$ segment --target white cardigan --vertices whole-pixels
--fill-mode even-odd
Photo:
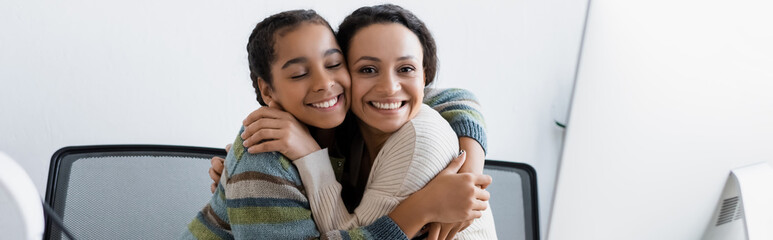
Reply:
[[[319,230],[324,233],[333,230],[346,230],[356,227],[371,224],[377,219],[389,213],[403,200],[423,187],[453,159],[458,155],[458,138],[447,122],[435,110],[424,104],[417,116],[391,135],[379,152],[373,164],[361,202],[352,215],[347,210],[341,196],[342,186],[336,181],[326,148],[294,161],[300,173],[312,211],[312,215]],[[496,239],[493,217],[489,206],[480,219],[476,219],[471,226],[456,235],[458,239]]]

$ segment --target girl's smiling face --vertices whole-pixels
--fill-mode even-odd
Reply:
[[[352,112],[372,130],[382,133],[393,133],[418,114],[424,95],[425,78],[423,66],[423,53],[421,43],[416,35],[403,25],[395,23],[376,23],[358,30],[351,39],[348,54],[348,60],[352,83]]]
[[[270,87],[265,81],[259,80],[261,93],[266,103],[279,105],[286,111],[293,115],[301,122],[318,128],[327,129],[334,128],[342,123],[350,106],[350,88],[351,80],[346,67],[346,62],[331,30],[325,25],[313,23],[304,23],[284,31],[278,31],[274,47],[275,60],[271,65],[271,71],[273,80]]]

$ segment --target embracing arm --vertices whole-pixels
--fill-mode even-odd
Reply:
[[[486,142],[487,144],[484,118],[480,110],[480,105],[474,94],[464,89],[452,88],[446,89],[442,89],[427,87],[425,91],[424,103],[428,105],[440,113],[443,118],[449,123],[459,139],[459,143],[460,149],[467,151],[467,160],[462,168],[459,172],[482,174],[483,167],[485,160]]]
[[[458,147],[455,134],[439,115],[433,110],[425,106],[418,116],[395,133],[386,142],[374,163],[368,184],[360,204],[352,214],[347,211],[340,194],[341,186],[335,179],[326,150],[315,152],[294,162],[302,176],[310,201],[316,223],[321,230],[345,229],[368,224],[387,213],[409,237],[415,234],[424,224],[437,221],[454,222],[474,218],[475,211],[485,210],[485,203],[479,200],[475,195],[488,194],[471,183],[478,176],[456,174],[463,161],[458,161],[456,168],[444,169],[456,155]],[[429,181],[450,180],[440,184],[445,189],[424,194],[416,192],[426,186],[429,190],[438,188]],[[445,203],[458,204],[454,206],[444,205]],[[446,178],[442,175],[450,175],[456,177]],[[450,200],[441,202],[435,199],[443,199]]]
[[[311,210],[297,171],[287,159],[275,152],[250,154],[243,148],[241,136],[237,138],[226,159],[222,177],[215,193],[207,206],[199,212],[198,216],[192,220],[182,238],[187,239],[314,239],[400,239],[405,237],[399,227],[388,217],[382,218],[370,225],[345,231],[331,231],[320,234],[311,216]]]
[[[485,157],[486,146],[487,142],[484,119],[480,109],[480,105],[474,94],[464,89],[453,88],[445,89],[426,87],[423,102],[439,112],[450,125],[459,138],[460,150],[465,150],[468,154],[465,163],[460,172],[482,174]],[[243,122],[244,126],[249,126],[242,135],[246,139],[245,144],[251,153],[265,152],[274,149],[281,149],[284,155],[294,160],[320,148],[307,140],[310,144],[300,144],[300,146],[310,146],[306,148],[299,148],[298,140],[286,138],[275,142],[274,147],[267,144],[255,144],[263,138],[257,132],[261,125],[256,123],[260,118],[271,119],[287,119],[284,125],[288,132],[303,132],[307,134],[286,134],[286,136],[297,136],[308,135],[308,130],[302,129],[295,119],[289,113],[266,107],[262,107],[250,114]],[[222,158],[213,158],[210,174],[216,184],[222,170]],[[290,147],[291,142],[297,143]]]
[[[374,225],[384,226],[385,218],[390,219],[387,229],[392,229],[396,227],[403,236],[413,236],[425,225],[430,222],[441,221],[458,221],[462,219],[473,219],[481,216],[482,202],[488,200],[488,192],[477,187],[474,185],[488,185],[491,181],[491,177],[486,175],[467,174],[458,172],[465,160],[466,153],[462,153],[425,186],[398,204],[394,210],[386,216],[380,218],[366,228],[372,229]],[[328,160],[326,149],[324,149],[294,162],[302,174],[309,197],[316,198],[310,202],[319,211],[332,211],[329,205],[319,204],[323,202],[337,202],[343,200],[331,199],[334,195],[340,197],[340,186],[334,179],[334,174]],[[336,214],[317,214],[313,215],[317,224],[320,229],[343,229],[336,226],[336,216],[350,216],[342,204],[341,205],[334,209]],[[467,201],[438,201],[438,199],[467,199]],[[353,230],[349,232],[357,232]]]
[[[484,166],[485,160],[486,135],[484,118],[480,110],[480,105],[474,94],[464,89],[441,89],[426,87],[425,92],[424,102],[440,113],[449,123],[459,138],[459,149],[467,152],[467,160],[458,173],[465,173],[482,174]],[[429,233],[429,239],[438,239],[453,238],[456,232],[463,230],[473,222],[470,219],[469,221],[454,223],[434,223],[430,224]],[[486,185],[479,186],[485,190]]]
[[[480,110],[480,105],[475,95],[465,89],[453,88],[444,89],[425,87],[425,94],[423,102],[437,111],[451,126],[454,131],[460,139],[466,137],[479,143],[479,147],[485,152],[487,145],[484,117]]]

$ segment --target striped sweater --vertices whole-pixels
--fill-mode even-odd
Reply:
[[[186,239],[371,239],[407,239],[405,235],[395,223],[387,216],[381,216],[369,225],[346,230],[333,230],[320,233],[312,217],[312,211],[298,169],[289,161],[280,154],[274,152],[254,154],[247,153],[243,147],[240,132],[226,158],[226,165],[218,187],[209,202],[190,223],[181,238]],[[451,125],[457,136],[464,136],[476,139],[486,149],[486,143],[482,114],[478,111],[479,107],[473,95],[467,91],[459,89],[447,89],[443,90],[428,90],[424,102],[435,108]]]

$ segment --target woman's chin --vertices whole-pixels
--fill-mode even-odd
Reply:
[[[371,125],[372,127],[380,132],[384,133],[388,133],[390,134],[395,132],[399,130],[407,121],[403,121],[401,122],[387,122],[389,123],[382,122],[378,123],[380,124]]]
[[[314,124],[308,124],[311,126],[321,129],[332,129],[336,127],[337,127],[343,123],[343,118],[339,121],[329,121],[321,122]]]

